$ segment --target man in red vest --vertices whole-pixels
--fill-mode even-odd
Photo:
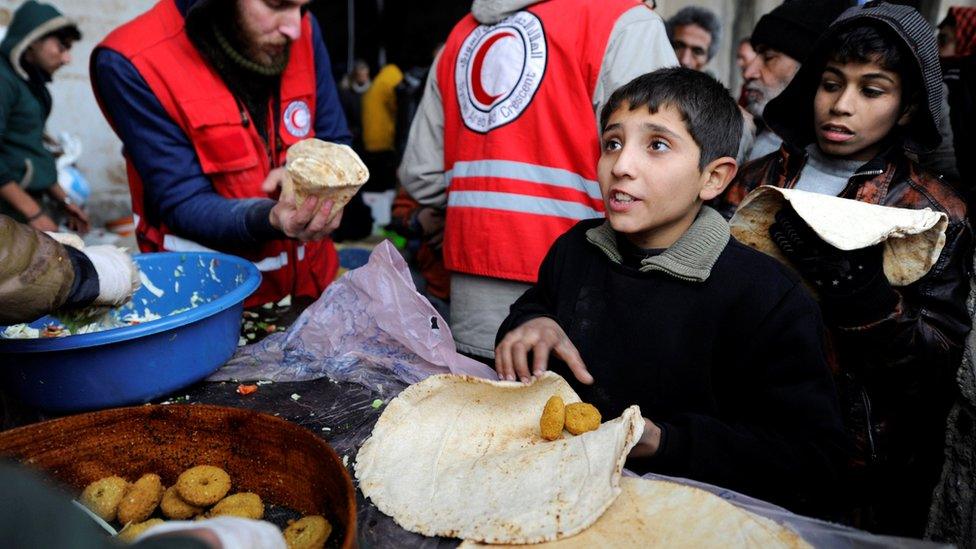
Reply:
[[[677,63],[660,17],[637,0],[474,0],[471,13],[456,25],[430,74],[423,99],[413,123],[399,175],[404,188],[423,205],[446,210],[443,250],[445,265],[451,272],[451,327],[460,351],[486,359],[492,358],[497,330],[510,306],[535,280],[541,260],[555,239],[581,219],[603,216],[603,205],[596,177],[596,164],[600,153],[597,118],[602,105],[614,90],[639,75]]]
[[[317,298],[336,275],[339,260],[328,235],[338,226],[340,215],[329,219],[330,203],[311,202],[298,209],[290,195],[272,199],[282,178],[285,153],[289,145],[309,136],[347,144],[350,140],[319,26],[306,9],[309,0],[160,0],[152,9],[112,32],[93,52],[90,71],[96,96],[110,123],[123,142],[139,244],[143,252],[213,250],[236,254],[254,261],[263,274],[262,286],[246,303],[251,306],[289,296]]]

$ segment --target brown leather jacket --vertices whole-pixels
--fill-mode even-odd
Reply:
[[[850,180],[840,197],[893,207],[942,211],[949,216],[945,247],[934,267],[920,280],[906,287],[894,288],[901,299],[886,315],[864,325],[828,325],[830,360],[840,392],[848,430],[855,445],[854,476],[872,487],[897,477],[920,487],[918,491],[931,490],[941,468],[945,418],[955,392],[954,377],[960,362],[963,343],[972,323],[966,309],[973,238],[963,201],[952,187],[912,162],[896,147],[865,164]],[[780,150],[744,166],[726,192],[712,204],[728,219],[749,192],[760,185],[793,188],[807,159],[804,151],[785,144]]]
[[[0,325],[14,324],[33,320],[58,308],[68,300],[76,277],[74,269],[66,248],[47,235],[26,225],[18,223],[8,216],[0,215]]]

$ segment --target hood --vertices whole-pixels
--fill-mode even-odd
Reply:
[[[905,148],[915,153],[933,150],[941,143],[941,135],[938,128],[942,125],[944,115],[942,108],[945,96],[934,28],[912,7],[881,2],[871,2],[863,6],[850,8],[840,15],[816,43],[809,59],[801,67],[792,81],[780,95],[769,102],[763,114],[763,119],[773,131],[791,145],[802,147],[815,141],[813,122],[813,102],[827,54],[834,42],[833,38],[843,30],[868,22],[890,28],[913,55],[919,73],[922,99],[905,134]]]
[[[26,0],[15,12],[3,40],[0,44],[0,55],[7,60],[18,75],[25,80],[29,80],[29,76],[26,70],[19,64],[20,57],[29,45],[38,39],[54,31],[67,27],[72,27],[80,39],[80,33],[75,22],[65,16],[56,8],[50,5],[32,0]]]
[[[968,7],[954,6],[949,8],[947,16],[939,26],[950,24],[955,27],[956,49],[955,57],[964,57],[976,53],[976,7]]]
[[[474,18],[481,24],[492,25],[501,21],[512,14],[529,6],[546,0],[474,0],[472,6],[471,12]]]

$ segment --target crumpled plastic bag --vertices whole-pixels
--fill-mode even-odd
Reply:
[[[493,369],[458,353],[448,326],[432,305],[417,292],[405,261],[389,241],[384,241],[375,248],[365,266],[348,272],[328,287],[321,297],[304,311],[288,331],[272,334],[257,344],[240,347],[232,359],[210,377],[209,381],[245,380],[302,381],[328,376],[332,380],[359,383],[380,393],[417,382],[433,374],[451,373],[498,379]]]

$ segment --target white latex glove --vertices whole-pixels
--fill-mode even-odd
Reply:
[[[74,233],[60,232],[55,232],[47,231],[46,234],[62,245],[69,246],[82,251],[85,247],[84,242],[80,236]]]
[[[219,539],[223,549],[287,549],[284,537],[278,527],[268,522],[227,516],[223,516],[200,521],[170,521],[150,528],[137,537],[134,542],[163,534],[205,529],[213,533]]]
[[[87,246],[82,251],[92,263],[98,276],[99,284],[99,295],[92,304],[97,305],[105,305],[111,307],[117,307],[127,302],[135,291],[140,287],[139,271],[132,259],[123,249],[110,245]]]

